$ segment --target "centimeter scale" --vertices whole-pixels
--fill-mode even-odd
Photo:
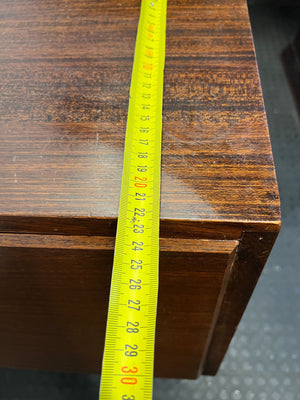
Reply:
[[[110,296],[100,390],[100,400],[120,399],[125,400],[152,399],[154,347],[158,284],[159,232],[160,181],[163,77],[165,54],[165,41],[167,0],[142,0],[135,51],[130,93],[125,145],[122,184]]]

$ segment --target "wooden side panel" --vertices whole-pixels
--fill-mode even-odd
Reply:
[[[0,366],[5,367],[86,372],[100,372],[103,347],[113,252],[113,239],[106,238],[100,246],[101,239],[93,237],[52,237],[52,241],[38,235],[33,235],[31,243],[27,235],[0,235],[2,246],[0,250],[0,318],[2,325],[0,332],[1,351]],[[222,293],[222,287],[230,258],[237,245],[237,241],[223,241],[189,240],[184,246],[180,240],[165,240],[161,240],[160,279],[160,286],[157,325],[155,376],[166,376],[180,378],[192,378],[197,376],[202,357],[217,308],[217,303]]]
[[[234,257],[234,252],[216,253],[213,249],[208,253],[203,252],[195,253],[177,253],[162,254],[161,263],[159,299],[157,325],[155,369],[156,376],[169,377],[181,379],[186,378],[197,378],[200,373],[206,352],[206,348],[209,343],[211,334],[214,330],[215,321],[218,315],[231,265]]]
[[[241,318],[250,299],[259,277],[266,262],[278,233],[279,232],[246,232],[243,236],[237,252],[237,256],[230,275],[229,280],[219,314],[219,317],[215,327],[207,357],[204,364],[203,373],[209,375],[215,375],[218,371],[220,365]]]

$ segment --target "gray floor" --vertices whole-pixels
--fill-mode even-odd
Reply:
[[[290,9],[283,12],[269,5],[259,6],[254,4],[250,11],[258,60],[265,100],[282,202],[283,226],[277,242],[219,372],[216,377],[201,377],[196,381],[156,379],[154,387],[154,400],[176,399],[215,400],[300,400],[300,270],[299,266],[300,252],[300,123],[279,57],[281,51],[293,38],[300,20],[300,13]],[[2,369],[0,373],[0,400],[96,400],[98,395],[99,375],[91,375],[21,371]]]

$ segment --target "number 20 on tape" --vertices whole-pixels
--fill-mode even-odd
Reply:
[[[165,41],[167,0],[142,0],[134,58],[131,84],[124,153],[124,159],[119,212],[110,295],[100,389],[100,400],[142,400],[152,399],[154,348],[158,282],[159,232],[160,175],[163,84],[163,76],[165,57]]]

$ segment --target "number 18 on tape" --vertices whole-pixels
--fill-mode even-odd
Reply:
[[[160,182],[162,112],[163,90],[163,76],[165,57],[165,39],[167,0],[142,0],[134,58],[130,94],[124,154],[124,160],[119,212],[110,295],[100,389],[100,400],[152,400],[154,346],[158,284]]]

